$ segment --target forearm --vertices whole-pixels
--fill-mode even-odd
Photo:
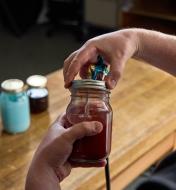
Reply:
[[[60,188],[59,184],[58,179],[55,173],[52,169],[52,168],[44,166],[40,163],[36,165],[35,163],[32,163],[28,172],[28,174],[26,180],[25,190],[44,190],[51,190],[49,189],[56,190],[60,190]]]
[[[135,30],[139,40],[138,47],[138,51],[135,55],[135,58],[143,60],[152,64],[153,65],[174,75],[176,75],[176,36],[173,36],[169,35],[159,32],[149,30],[139,29],[133,29]]]

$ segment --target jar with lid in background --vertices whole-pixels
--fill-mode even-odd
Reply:
[[[32,113],[39,113],[44,111],[47,110],[48,106],[48,91],[46,86],[47,84],[47,78],[45,76],[39,75],[35,75],[28,77],[26,82],[27,82],[28,87],[27,94],[29,97],[30,105],[30,109]]]
[[[26,131],[29,128],[30,124],[30,117],[29,104],[29,100],[25,90],[23,81],[22,81],[18,79],[9,79],[3,82],[2,81],[1,88],[2,89],[1,96],[1,109],[2,121],[4,130],[10,133],[18,133]]]
[[[100,121],[103,125],[103,129],[101,133],[94,136],[84,137],[83,139],[77,140],[74,144],[72,153],[70,157],[70,162],[77,164],[83,163],[91,165],[91,163],[97,163],[107,158],[110,153],[111,147],[112,120],[112,111],[111,107],[109,103],[109,96],[110,92],[105,86],[105,82],[101,81],[88,79],[82,80],[74,80],[71,87],[71,100],[68,106],[66,111],[66,115],[68,122],[67,127],[71,127],[75,124],[84,121]]]

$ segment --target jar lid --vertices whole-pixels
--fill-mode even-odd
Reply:
[[[41,88],[46,86],[47,82],[47,78],[45,76],[39,75],[33,75],[29,77],[28,77],[26,81],[29,86],[32,87]]]
[[[12,92],[14,93],[23,91],[24,89],[24,84],[22,80],[16,79],[8,79],[1,83],[1,87],[3,91]]]
[[[48,92],[47,89],[43,88],[42,89],[38,88],[32,88],[28,90],[27,93],[28,96],[33,99],[43,98],[48,96]]]
[[[90,79],[85,79],[81,80],[74,80],[72,83],[72,87],[73,89],[82,88],[96,89],[108,91],[108,92],[110,91],[106,88],[105,81],[96,80]]]

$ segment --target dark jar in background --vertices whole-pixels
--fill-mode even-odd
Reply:
[[[109,98],[110,90],[106,89],[104,81],[93,80],[89,79],[83,80],[74,80],[70,89],[71,93],[71,100],[67,108],[66,113],[68,123],[66,127],[71,127],[75,124],[84,121],[98,121],[103,124],[103,128],[102,132],[94,136],[85,137],[81,139],[76,141],[73,146],[73,150],[70,157],[70,161],[75,164],[84,163],[88,164],[100,162],[108,157],[110,153],[111,147],[112,120],[112,111],[111,107],[109,103]]]
[[[39,113],[44,111],[47,110],[48,106],[48,90],[46,86],[47,84],[47,78],[45,76],[39,75],[34,75],[29,77],[28,77],[26,81],[28,86],[27,94],[29,98],[30,105],[30,109],[32,113]]]

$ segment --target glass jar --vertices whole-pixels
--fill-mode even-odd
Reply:
[[[1,85],[2,90],[1,95],[1,109],[2,121],[4,130],[5,130],[10,133],[18,133],[26,131],[29,127],[30,123],[30,121],[29,100],[25,90],[23,81],[16,79],[11,79],[4,81]]]
[[[29,96],[30,104],[30,109],[32,113],[39,113],[44,111],[47,110],[48,106],[48,91],[46,87],[47,82],[47,78],[45,76],[39,75],[35,75],[28,77],[26,82],[27,82],[28,87],[29,87],[27,91],[27,95]]]
[[[111,148],[111,143],[112,121],[112,111],[111,107],[109,103],[109,97],[110,91],[105,87],[105,83],[106,82],[102,81],[87,79],[84,80],[74,80],[72,84],[71,91],[71,100],[68,106],[66,111],[66,115],[68,123],[66,127],[71,127],[75,124],[84,121],[98,121],[103,124],[103,128],[102,132],[94,136],[85,137],[81,139],[76,141],[73,146],[73,150],[70,159],[71,162],[76,164],[83,163],[88,163],[88,164],[100,162],[109,156]]]

